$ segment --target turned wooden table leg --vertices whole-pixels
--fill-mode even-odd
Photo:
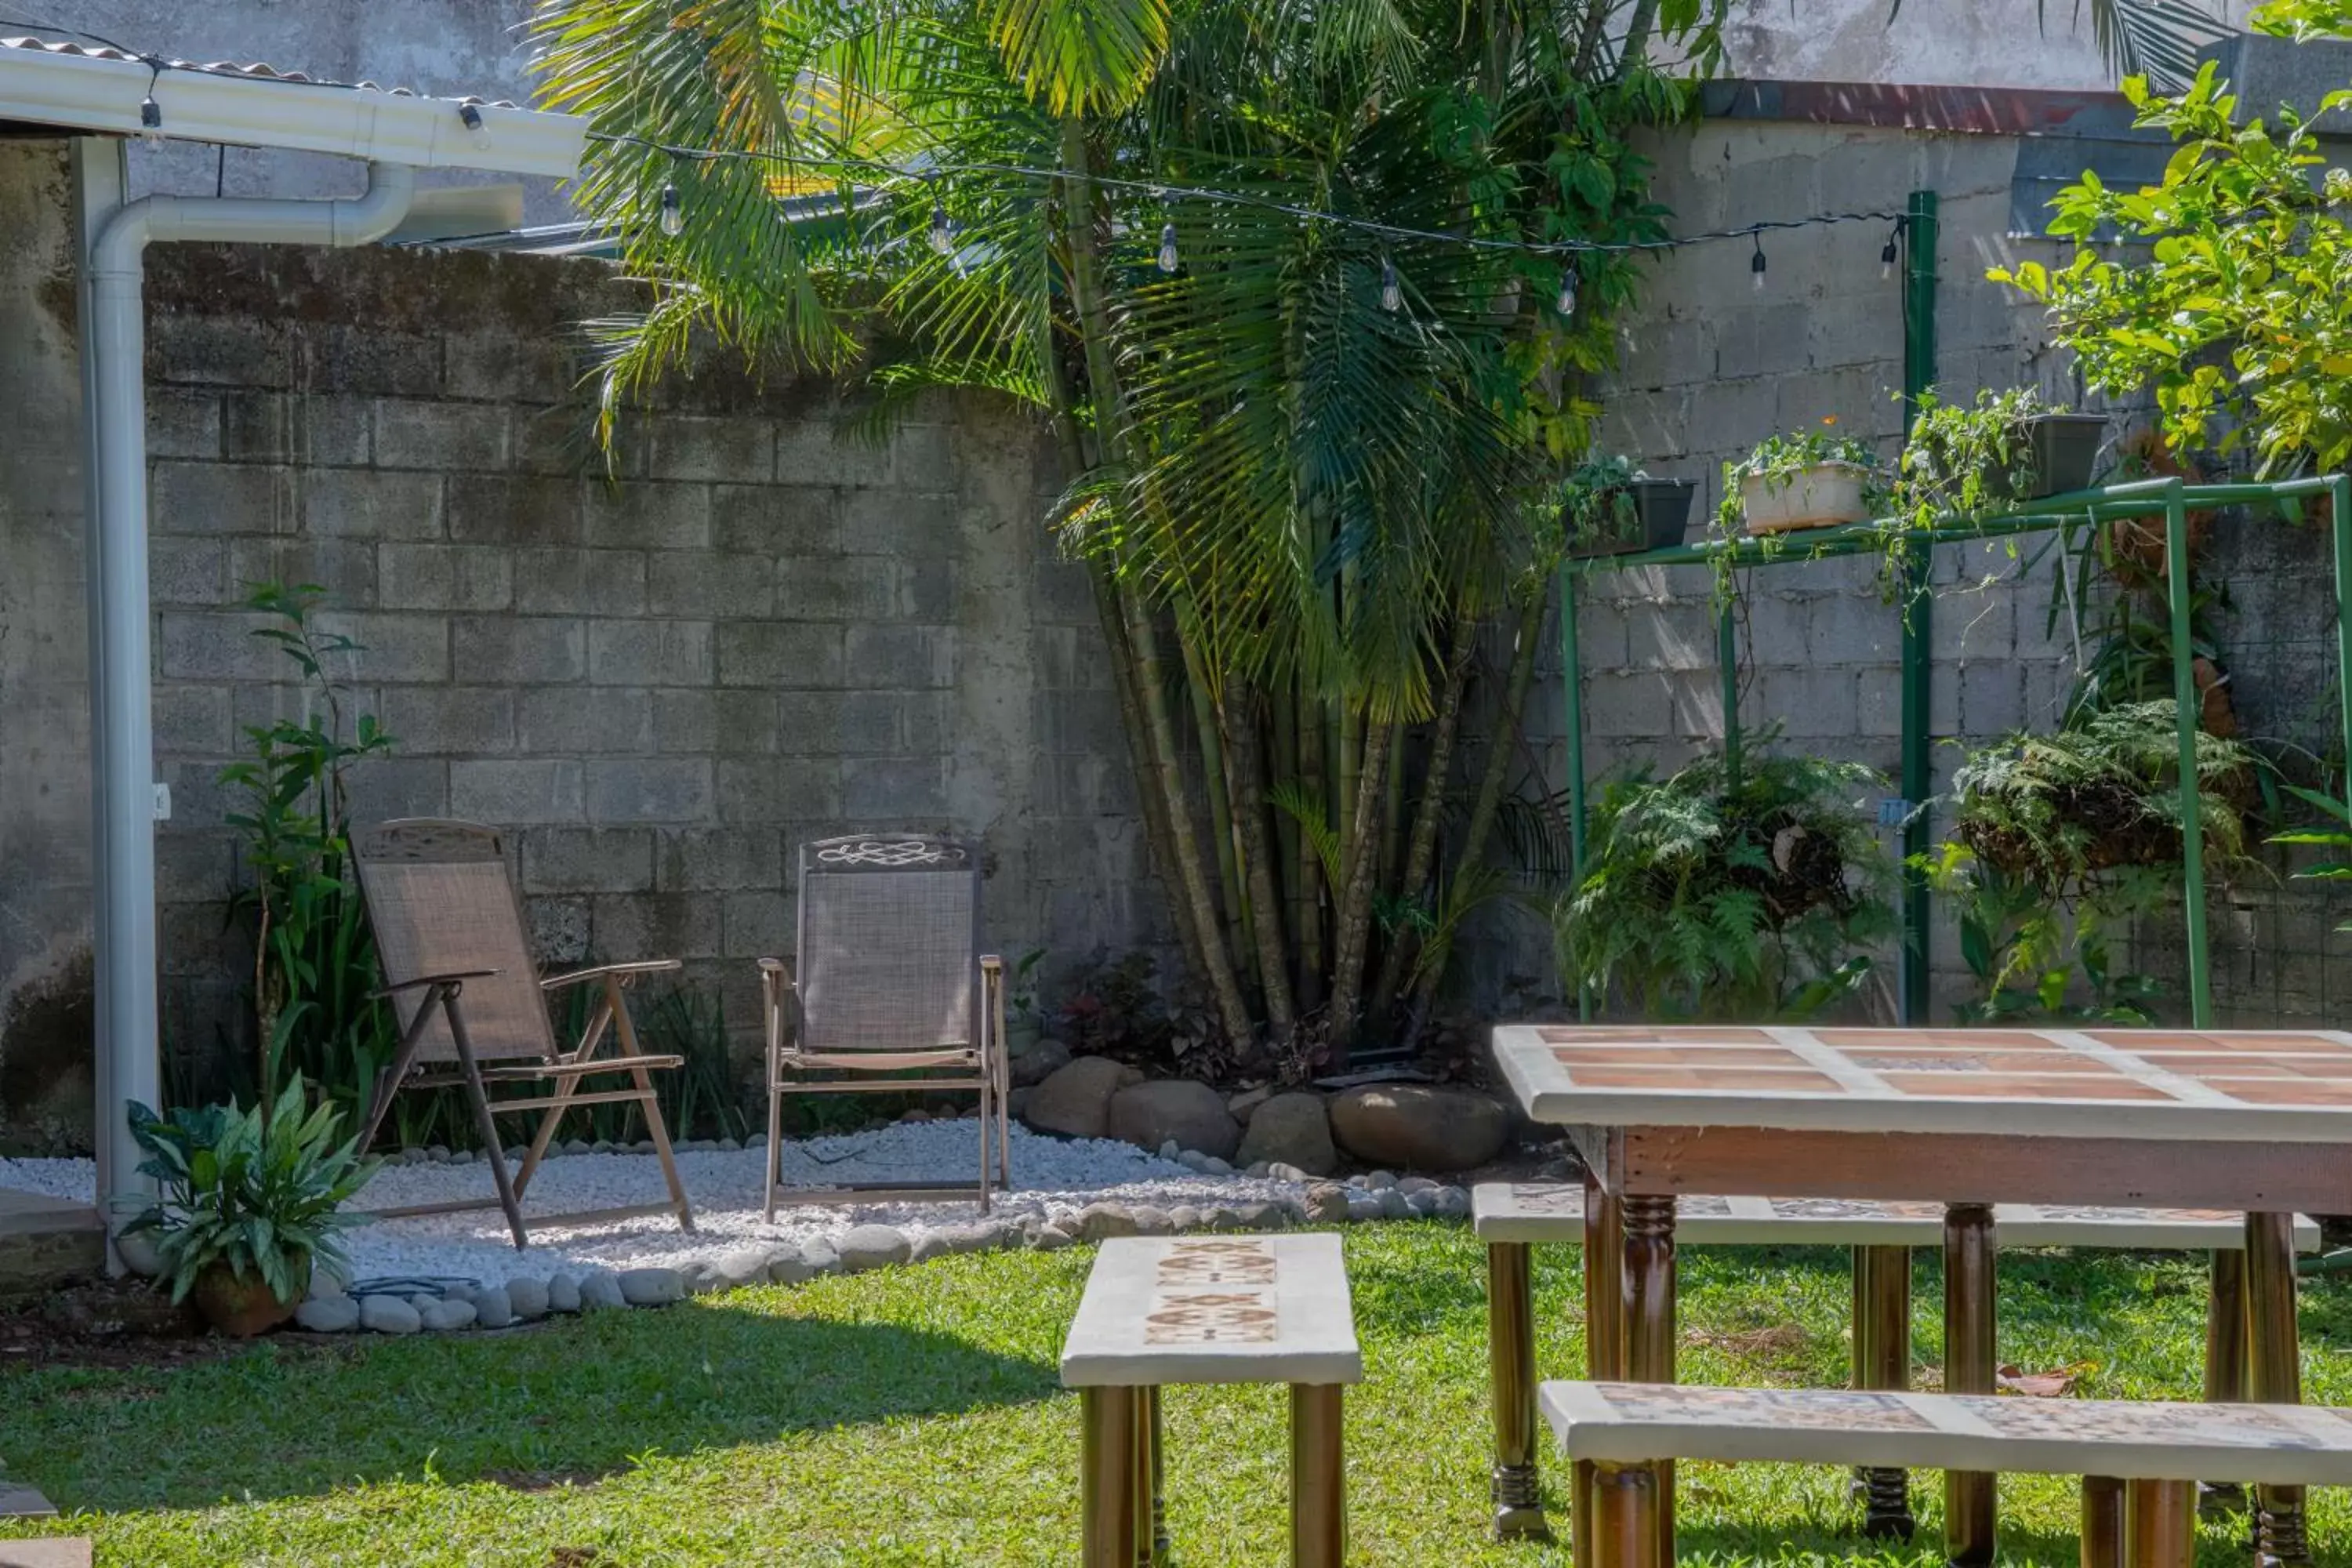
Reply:
[[[2292,1214],[2249,1213],[2246,1218],[2247,1244],[2244,1256],[2247,1348],[2245,1394],[2252,1403],[2298,1404],[2301,1399]],[[2259,1564],[2308,1563],[2302,1487],[2263,1486],[2258,1489],[2256,1553]]]
[[[1910,1355],[1911,1255],[1907,1246],[1869,1246],[1853,1249],[1858,1310],[1854,1323],[1854,1386],[1860,1390],[1898,1392],[1907,1389]],[[1874,1539],[1909,1540],[1916,1530],[1908,1498],[1907,1473],[1900,1468],[1871,1467],[1861,1471],[1865,1489],[1864,1535]]]
[[[2244,1402],[2247,1343],[2244,1256],[2235,1249],[2211,1252],[2203,1375],[2203,1398],[2209,1403]],[[2234,1481],[2210,1481],[2200,1487],[2200,1511],[2221,1514],[2242,1507],[2246,1501],[2243,1485]]]
[[[1944,1229],[1945,1277],[1945,1391],[1949,1394],[1990,1394],[1996,1393],[1994,1221],[1990,1205],[1953,1203],[1947,1207]],[[1953,1563],[1976,1568],[1992,1562],[1996,1540],[1996,1477],[1986,1473],[1948,1471],[1945,1476],[1947,1555]]]
[[[1621,1204],[1589,1172],[1585,1179],[1582,1261],[1587,1379],[1600,1381],[1621,1380],[1624,1375],[1623,1231]],[[1571,1542],[1574,1568],[1595,1568],[1589,1547],[1595,1527],[1591,1514],[1597,1472],[1591,1460],[1576,1460],[1571,1468]]]
[[[1660,1545],[1655,1531],[1661,1510],[1658,1491],[1659,1478],[1653,1467],[1643,1465],[1597,1465],[1593,1470],[1591,1553],[1593,1568],[1649,1568],[1660,1559]]]
[[[2080,1568],[2124,1568],[2124,1515],[2125,1482],[2116,1478],[2085,1476],[2081,1482],[2081,1518]]]
[[[2191,1568],[2195,1543],[2195,1482],[2133,1479],[2126,1482],[2124,1503],[2124,1558],[2128,1568]]]
[[[1132,1568],[1136,1540],[1135,1443],[1137,1426],[1137,1389],[1106,1386],[1081,1389],[1082,1461],[1081,1466],[1082,1568]]]
[[[1337,1384],[1291,1384],[1292,1470],[1292,1568],[1342,1568],[1346,1550],[1342,1388]]]
[[[1494,1242],[1487,1247],[1490,1371],[1495,1449],[1490,1484],[1496,1539],[1550,1539],[1539,1497],[1537,1459],[1538,1426],[1530,1245],[1521,1242]]]
[[[1624,1240],[1624,1376],[1627,1381],[1672,1384],[1675,1375],[1675,1200],[1671,1196],[1626,1196],[1622,1203]],[[1671,1568],[1675,1555],[1675,1470],[1671,1460],[1652,1465],[1656,1479],[1645,1500],[1654,1518],[1647,1531],[1654,1568]],[[1599,1527],[1605,1538],[1611,1528],[1604,1521]]]
[[[1136,1489],[1134,1562],[1138,1568],[1155,1568],[1170,1556],[1170,1543],[1166,1533],[1163,1491],[1161,1390],[1157,1386],[1142,1386],[1136,1389],[1133,1484]]]

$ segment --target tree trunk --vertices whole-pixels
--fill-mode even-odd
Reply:
[[[1198,649],[1196,612],[1189,602],[1189,590],[1182,590],[1176,626],[1194,724],[1202,752],[1204,786],[1218,876],[1218,904],[1223,912],[1224,939],[1235,965],[1246,965],[1250,950],[1244,937],[1244,896],[1234,828],[1233,811],[1223,744],[1208,674]]]
[[[1233,807],[1252,917],[1251,924],[1271,1033],[1277,1045],[1287,1041],[1297,1027],[1286,967],[1273,855],[1267,841],[1261,739],[1262,706],[1254,690],[1238,679],[1228,680],[1219,710],[1227,737],[1225,758],[1230,773]]]
[[[1434,720],[1430,755],[1398,886],[1401,898],[1419,900],[1429,886],[1465,690],[1475,648],[1478,621],[1465,614],[1456,621],[1445,679]],[[1388,1018],[1402,993],[1418,935],[1401,930],[1385,955],[1374,990],[1370,1016],[1377,1021]]]
[[[1378,839],[1379,801],[1394,726],[1370,721],[1364,727],[1366,742],[1358,784],[1354,836],[1343,843],[1345,883],[1339,904],[1330,1018],[1334,1067],[1345,1067],[1360,1019],[1362,973],[1368,946]]]
[[[1297,1006],[1303,1015],[1321,1005],[1325,996],[1322,894],[1325,878],[1322,862],[1303,826],[1297,835],[1295,889],[1297,964]],[[1302,688],[1293,707],[1298,759],[1297,788],[1308,801],[1322,802],[1326,797],[1324,718],[1318,705]]]

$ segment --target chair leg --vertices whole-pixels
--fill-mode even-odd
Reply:
[[[1155,1384],[1136,1389],[1136,1445],[1134,1483],[1138,1493],[1135,1512],[1135,1563],[1138,1568],[1159,1568],[1170,1559],[1171,1546],[1166,1529],[1163,1487],[1161,1389]]]
[[[1536,1389],[1530,1245],[1523,1242],[1493,1242],[1487,1247],[1489,1358],[1495,1453],[1489,1485],[1497,1540],[1549,1540],[1549,1534],[1543,1513],[1538,1479]]]
[[[442,994],[445,1015],[464,1075],[466,1091],[475,1111],[478,1127],[485,1140],[498,1199],[508,1221],[515,1247],[520,1251],[528,1247],[527,1233],[517,1194],[499,1150],[495,1120],[457,1000],[455,986]]]
[[[2248,1353],[2245,1393],[2252,1403],[2293,1405],[2302,1403],[2292,1214],[2251,1213],[2246,1215],[2247,1244],[2244,1255]],[[2263,1485],[2258,1489],[2257,1561],[2264,1568],[2273,1563],[2297,1564],[2309,1563],[2303,1487]]]
[[[1659,1545],[1655,1532],[1661,1510],[1658,1504],[1659,1474],[1649,1465],[1601,1465],[1594,1467],[1591,1559],[1593,1568],[1650,1568],[1656,1559]]]
[[[2084,1476],[2081,1483],[2081,1514],[2080,1568],[2125,1568],[2125,1482],[2116,1478]]]
[[[1945,1388],[1953,1394],[1990,1394],[1996,1391],[1995,1315],[1995,1236],[1992,1208],[1981,1204],[1948,1204],[1944,1227],[1946,1355]],[[1996,1477],[1988,1473],[1948,1471],[1945,1472],[1947,1556],[1962,1568],[1979,1568],[1994,1561],[1997,1535]]]
[[[2190,1568],[2194,1556],[2196,1534],[2194,1521],[2195,1483],[2187,1481],[2128,1479],[2124,1486],[2124,1559],[2127,1568]]]
[[[1910,1249],[1901,1246],[1875,1246],[1853,1248],[1860,1310],[1853,1329],[1856,1349],[1856,1389],[1899,1392],[1907,1387],[1910,1352]],[[1869,1467],[1863,1471],[1865,1487],[1864,1536],[1874,1539],[1909,1540],[1916,1530],[1908,1498],[1907,1472],[1898,1468]]]
[[[781,1170],[781,1111],[782,1088],[772,1077],[772,1066],[768,1086],[768,1139],[763,1160],[764,1185],[763,1222],[773,1224]]]
[[[978,1172],[979,1212],[985,1218],[991,1208],[992,1123],[993,1111],[991,1097],[990,1075],[983,1062],[976,1118],[979,1134],[979,1168]]]
[[[570,1106],[571,1097],[578,1090],[584,1074],[557,1074],[551,1094],[554,1101],[542,1115],[516,1182],[518,1196],[526,1192]],[[579,1045],[578,1055],[583,1058],[600,1040],[609,1019],[609,1003],[600,999]]]
[[[631,1068],[631,1079],[641,1094],[649,1136],[655,1146],[681,1229],[689,1235],[696,1232],[691,1204],[679,1175],[666,1125],[648,1069],[639,1065]],[[643,1055],[617,975],[605,975],[606,1004],[611,1012],[622,1058],[635,1058]]]

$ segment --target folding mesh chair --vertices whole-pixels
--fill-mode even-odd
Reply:
[[[354,837],[353,852],[385,983],[399,1030],[398,1049],[375,1086],[361,1145],[367,1146],[400,1089],[463,1086],[473,1110],[496,1186],[496,1197],[375,1211],[383,1217],[501,1207],[518,1249],[528,1244],[520,1201],[564,1112],[575,1106],[631,1102],[640,1104],[671,1195],[667,1203],[535,1216],[542,1223],[602,1221],[674,1212],[683,1230],[694,1231],[690,1203],[678,1174],[650,1071],[681,1067],[684,1058],[644,1053],[625,1005],[625,990],[641,975],[681,968],[677,959],[607,964],[539,979],[521,910],[496,830],[467,822],[404,819],[362,829]],[[545,994],[585,983],[601,990],[576,1047],[559,1050]],[[494,1117],[538,1112],[541,1123],[519,1173],[509,1178]],[[554,1081],[549,1094],[491,1099],[489,1084]],[[583,1090],[583,1079],[628,1075],[630,1088]],[[608,1026],[618,1040],[617,1053],[595,1058]]]
[[[978,953],[979,872],[976,854],[966,845],[937,837],[852,835],[804,844],[799,852],[797,963],[772,957],[759,961],[766,1000],[769,1119],[765,1213],[771,1221],[780,1202],[833,1203],[968,1195],[986,1213],[993,1189],[1009,1184],[1002,959]],[[906,1182],[782,1188],[781,1183],[782,1098],[788,1093],[896,1094],[947,1089],[977,1089],[980,1110],[978,1182]]]

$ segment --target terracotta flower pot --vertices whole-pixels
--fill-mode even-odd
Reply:
[[[211,1262],[198,1277],[189,1295],[205,1321],[216,1331],[233,1337],[253,1337],[289,1320],[309,1287],[310,1265],[307,1256],[297,1259],[293,1269],[296,1289],[292,1299],[281,1302],[257,1271],[249,1271],[241,1279],[225,1261]]]

